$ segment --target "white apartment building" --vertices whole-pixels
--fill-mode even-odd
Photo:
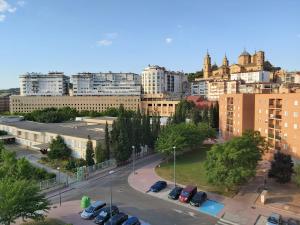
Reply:
[[[191,95],[194,96],[198,96],[202,97],[206,99],[208,94],[208,87],[209,81],[207,80],[197,80],[199,81],[195,81],[191,83]]]
[[[171,95],[180,96],[184,95],[188,90],[188,84],[187,77],[183,74],[185,73],[179,72],[169,71],[162,67],[155,65],[151,66],[150,64],[149,66],[145,68],[142,72],[142,93],[145,94],[167,94]]]
[[[233,80],[242,80],[246,82],[244,83],[249,83],[266,82],[270,82],[270,72],[266,71],[257,71],[253,72],[237,73],[232,73],[230,76],[232,81]]]
[[[64,73],[60,72],[49,72],[48,74],[34,73],[28,73],[19,77],[20,81],[20,95],[23,96],[62,96],[68,94],[69,81],[70,81],[69,77],[64,75]]]
[[[104,95],[108,96],[113,95],[141,95],[141,86],[140,75],[132,73],[115,73],[109,72],[107,73],[79,73],[76,75],[72,75],[72,80],[73,88],[72,95],[77,96],[93,96]]]

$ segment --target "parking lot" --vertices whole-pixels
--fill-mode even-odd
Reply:
[[[168,195],[170,191],[174,188],[174,185],[170,185],[170,183],[166,188],[158,192],[150,192],[152,191],[147,192],[149,195],[160,198],[178,205],[183,206],[192,210],[210,215],[210,216],[219,217],[221,216],[221,212],[224,207],[224,205],[215,201],[210,200],[208,195],[208,199],[199,207],[192,206],[188,203],[183,203],[177,200],[173,200],[168,198]]]
[[[74,225],[95,225],[94,220],[88,220],[82,219],[80,213],[81,215],[82,210],[80,207],[80,200],[75,200],[77,201],[73,201],[63,202],[61,207],[59,204],[54,205],[47,216],[47,217],[52,218],[58,218],[62,220],[67,223],[70,223]],[[152,224],[146,222],[139,218],[142,225],[150,225]],[[127,213],[121,208],[123,207],[119,207],[120,212],[122,212]],[[17,223],[15,224],[19,224],[21,223]],[[131,216],[130,214],[129,217]]]

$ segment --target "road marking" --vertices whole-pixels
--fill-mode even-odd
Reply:
[[[195,213],[193,212],[188,212],[189,215],[193,217],[195,217]]]
[[[174,209],[172,209],[176,212],[182,214],[184,212],[182,210]]]

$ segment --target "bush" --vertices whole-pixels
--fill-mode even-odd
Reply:
[[[48,153],[48,157],[51,159],[68,159],[71,155],[71,149],[65,144],[64,140],[61,136],[57,136],[55,140],[54,138],[50,144],[50,150]]]
[[[300,165],[299,164],[295,166],[293,179],[295,183],[296,183],[299,188],[300,186]]]
[[[6,131],[0,130],[0,136],[4,136],[8,134]]]
[[[279,152],[274,155],[274,159],[271,164],[271,169],[270,169],[268,174],[270,178],[274,178],[278,183],[287,183],[291,181],[291,178],[294,171],[293,168],[294,165],[290,155],[287,155],[283,153]]]

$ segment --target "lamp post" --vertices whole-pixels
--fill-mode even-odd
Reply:
[[[60,167],[57,167],[58,172],[59,176],[58,180],[59,186],[61,182],[60,181]],[[61,207],[61,190],[59,187],[59,203]]]
[[[174,187],[176,187],[176,146],[173,146],[174,158],[174,167],[173,165],[174,169],[173,167],[174,182]]]
[[[132,165],[133,175],[135,175],[135,146],[132,146],[132,159],[133,157],[132,161]]]
[[[110,219],[112,216],[112,175],[113,175],[115,171],[111,170],[110,172],[109,170],[110,180]]]

